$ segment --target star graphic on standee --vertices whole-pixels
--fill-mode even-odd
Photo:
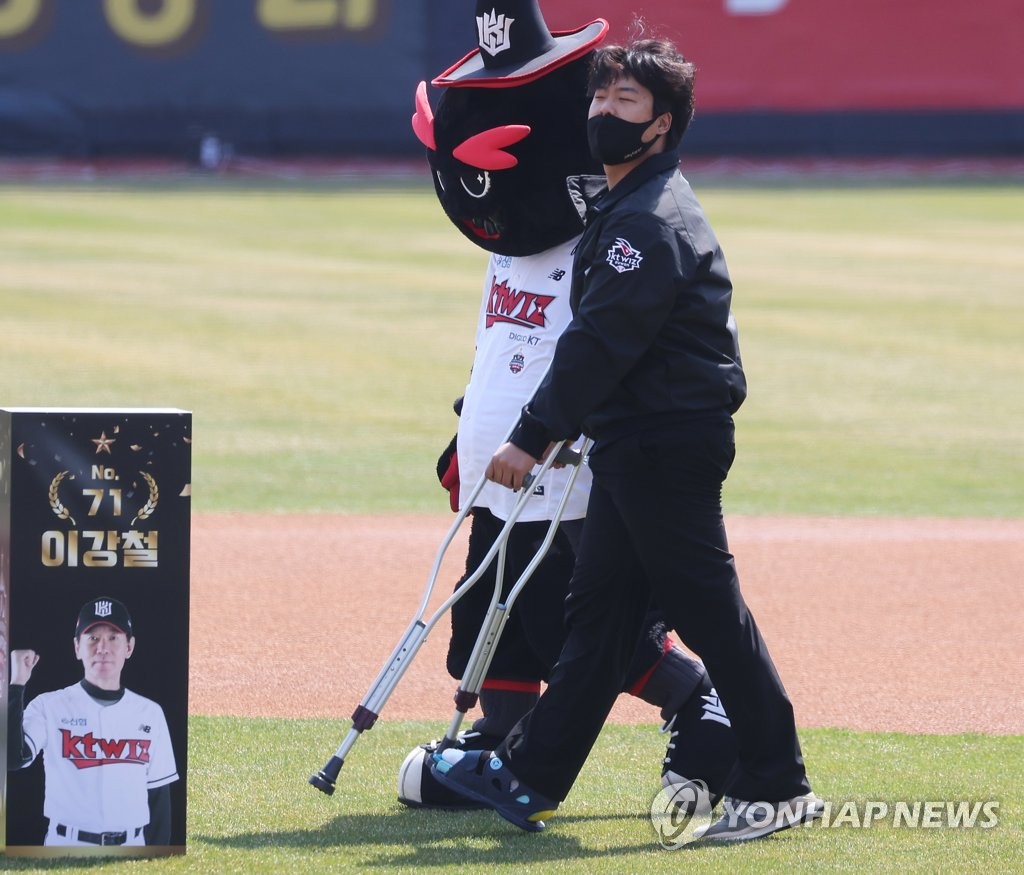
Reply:
[[[96,439],[92,439],[92,442],[97,445],[96,454],[103,452],[108,454],[112,454],[110,446],[116,439],[107,437],[105,431],[102,431],[100,437]]]

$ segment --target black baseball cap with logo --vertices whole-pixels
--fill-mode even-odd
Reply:
[[[105,597],[100,597],[92,600],[83,605],[78,614],[75,637],[77,638],[94,626],[102,624],[113,626],[130,638],[134,635],[131,618],[125,605],[116,599]]]

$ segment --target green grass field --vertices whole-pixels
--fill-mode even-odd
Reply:
[[[564,807],[543,835],[528,835],[489,812],[454,813],[407,810],[395,800],[394,775],[407,750],[438,731],[431,723],[384,724],[362,737],[343,770],[335,795],[328,798],[308,787],[309,751],[334,747],[338,724],[325,721],[277,721],[230,718],[192,718],[188,854],[148,861],[42,860],[11,858],[3,862],[11,871],[96,870],[123,873],[143,872],[320,873],[524,872],[617,875],[622,873],[705,872],[1009,873],[1019,871],[1024,839],[1020,786],[1024,778],[1024,737],[874,735],[837,730],[804,730],[801,739],[819,791],[833,801],[829,828],[809,827],[736,848],[661,849],[647,815],[655,792],[664,738],[652,727],[608,725]],[[893,827],[893,815],[863,826],[867,800],[888,803],[954,799],[999,801],[996,826],[954,829]],[[858,827],[849,815],[843,821],[840,802],[859,804]]]
[[[433,463],[457,424],[449,406],[467,376],[485,258],[446,222],[430,190],[423,186],[178,183],[162,185],[0,185],[0,406],[176,406],[194,412],[193,484],[194,510],[377,513],[400,511],[444,512]],[[729,513],[1019,518],[1024,487],[1024,246],[1024,187],[1004,185],[705,185],[694,179],[731,264],[750,395],[738,418],[739,457],[725,493]],[[743,848],[663,852],[646,818],[663,740],[650,727],[610,726],[563,812],[545,836],[526,836],[487,813],[458,816],[403,811],[394,801],[393,776],[407,749],[441,730],[429,724],[385,723],[359,741],[329,801],[303,783],[341,738],[337,722],[193,718],[191,731],[189,855],[185,858],[116,863],[4,860],[10,870],[287,872],[516,871],[597,873],[691,871],[1012,872],[1021,869],[1024,737],[918,736],[807,729],[802,735],[816,790],[832,800],[999,800],[1001,821],[995,829],[809,829]]]
[[[466,382],[485,260],[447,221],[427,187],[273,187],[176,185],[126,188],[0,187],[0,404],[70,406],[178,406],[194,411],[194,508],[198,510],[390,512],[438,510],[434,461],[457,425],[449,406]],[[1024,187],[702,187],[694,180],[730,259],[750,396],[738,417],[739,456],[725,493],[729,512],[757,513],[1017,517],[1024,480],[1023,330],[1024,326]]]

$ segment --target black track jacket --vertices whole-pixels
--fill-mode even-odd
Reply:
[[[573,177],[568,180],[570,191],[587,224],[575,254],[571,291],[572,321],[559,340],[550,370],[526,407],[510,442],[539,459],[550,441],[575,437],[582,431],[601,443],[653,425],[735,413],[747,394],[735,326],[730,309],[732,286],[720,246],[691,188],[679,170],[675,151],[651,156],[608,191],[603,177]]]

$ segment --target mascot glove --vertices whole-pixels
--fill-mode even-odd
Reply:
[[[448,466],[440,481],[442,486],[448,491],[451,510],[457,513],[459,509],[460,483],[458,459],[457,452],[452,452]]]
[[[459,491],[460,483],[457,453],[457,435],[455,435],[437,460],[436,473],[441,484],[449,493],[449,500],[452,511],[457,513],[459,505]]]

